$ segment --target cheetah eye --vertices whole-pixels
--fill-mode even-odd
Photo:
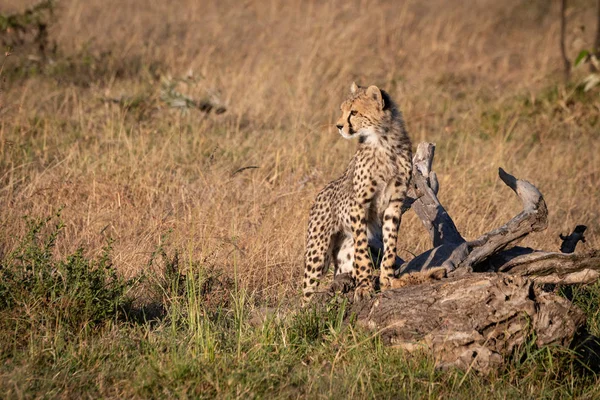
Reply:
[[[352,117],[353,116],[357,115],[358,112],[356,110],[352,110],[350,113]]]

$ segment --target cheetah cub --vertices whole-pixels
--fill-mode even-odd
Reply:
[[[322,276],[328,271],[330,263],[334,262],[334,275],[351,272],[355,285],[355,296],[361,299],[373,291],[373,265],[368,253],[369,242],[382,244],[384,248],[380,274],[380,285],[383,290],[391,288],[394,275],[394,264],[396,260],[396,244],[401,218],[401,208],[406,195],[412,170],[412,155],[411,144],[400,112],[387,93],[375,86],[364,88],[352,83],[350,97],[340,105],[342,114],[336,125],[341,135],[347,139],[358,138],[358,149],[341,177],[325,186],[318,195],[310,211],[306,243],[304,280],[303,285],[305,303],[315,291]]]

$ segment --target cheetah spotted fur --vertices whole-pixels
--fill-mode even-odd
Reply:
[[[412,170],[412,155],[411,144],[400,112],[387,93],[375,86],[364,88],[352,83],[350,97],[340,105],[342,114],[336,125],[341,135],[347,139],[358,138],[358,149],[341,177],[325,186],[317,196],[311,208],[306,239],[305,268],[303,289],[305,303],[316,290],[323,275],[328,271],[330,264],[334,262],[334,275],[351,272],[355,285],[355,297],[362,298],[373,293],[373,264],[368,252],[369,242],[382,243],[384,249],[380,274],[380,286],[382,290],[391,289],[394,278],[394,264],[396,260],[396,245],[401,219],[401,208],[407,192]]]

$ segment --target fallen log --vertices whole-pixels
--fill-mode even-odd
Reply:
[[[596,282],[600,276],[600,251],[592,251],[584,254],[547,252],[516,246],[527,234],[546,229],[548,212],[543,196],[533,184],[516,178],[499,168],[500,179],[522,200],[523,210],[508,222],[472,241],[465,240],[437,197],[439,186],[436,175],[431,169],[435,146],[430,143],[420,143],[413,161],[413,176],[409,203],[429,233],[433,248],[400,266],[399,276],[392,289],[350,306],[360,326],[380,333],[385,343],[411,351],[421,349],[433,352],[440,367],[456,366],[486,373],[506,362],[519,347],[532,340],[538,346],[551,344],[570,345],[577,332],[581,343],[598,343],[597,339],[585,334],[585,315],[566,299],[544,289],[544,284],[579,284]],[[342,291],[352,300],[352,278],[341,273],[333,279],[329,294]],[[569,238],[575,244],[584,237],[582,231],[580,236]]]
[[[477,273],[414,286],[409,286],[380,293],[370,301],[354,304],[352,309],[360,326],[380,333],[384,343],[410,351],[421,350],[433,351],[438,365],[443,368],[453,366],[487,373],[501,366],[514,351],[534,337],[538,346],[553,344],[568,346],[577,330],[585,321],[584,314],[567,300],[552,293],[543,292],[531,279],[506,274],[488,273]]]

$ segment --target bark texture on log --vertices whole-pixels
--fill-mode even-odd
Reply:
[[[430,283],[390,290],[380,294],[370,301],[355,304],[353,310],[357,316],[358,323],[370,330],[379,332],[385,343],[411,351],[422,349],[432,350],[440,367],[454,366],[486,373],[502,365],[513,352],[528,340],[535,338],[537,345],[559,344],[568,345],[576,331],[585,320],[585,315],[565,299],[538,289],[530,279],[505,274],[487,273],[477,273]]]
[[[529,254],[525,254],[514,258],[503,264],[498,270],[502,272],[508,272],[515,275],[530,276],[538,283],[551,284],[571,284],[592,283],[598,280],[600,276],[600,252],[596,251],[580,254],[568,254],[552,252],[545,252],[537,251]]]

